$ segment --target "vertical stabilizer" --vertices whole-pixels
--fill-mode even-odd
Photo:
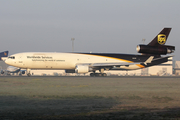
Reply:
[[[175,46],[173,46],[165,45],[166,42],[168,37],[171,30],[171,28],[164,28],[151,42],[147,45],[139,45],[137,46],[137,50],[138,52],[143,54],[144,55],[155,55],[160,57],[160,55],[164,55],[172,53],[175,51]]]
[[[164,28],[152,41],[147,45],[151,46],[155,46],[164,45],[166,42],[168,37],[171,30],[171,28]]]
[[[3,60],[1,58],[3,57],[7,57],[8,56],[8,52],[10,51],[3,51],[5,52],[0,52],[0,56],[0,60]]]

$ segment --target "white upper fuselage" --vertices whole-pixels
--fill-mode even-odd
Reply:
[[[20,53],[12,55],[5,60],[5,63],[9,65],[21,68],[28,69],[63,69],[61,70],[68,69],[75,69],[77,64],[84,64],[103,63],[117,63],[121,62],[130,63],[131,61],[109,57],[102,56],[96,55],[87,54],[75,53],[62,53],[38,52],[29,52],[25,53]]]

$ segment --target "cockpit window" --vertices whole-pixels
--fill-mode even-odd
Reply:
[[[9,56],[11,57],[7,57],[10,59],[15,59],[15,56]]]

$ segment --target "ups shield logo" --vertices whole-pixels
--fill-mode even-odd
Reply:
[[[166,35],[162,34],[159,34],[158,36],[158,40],[157,40],[160,45],[164,45],[166,42]]]

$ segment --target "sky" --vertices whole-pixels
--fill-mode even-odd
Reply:
[[[179,34],[180,32],[180,0],[14,0],[0,0],[0,51],[9,50],[9,55],[21,52],[72,52],[72,43],[71,38],[75,38],[74,43],[74,52],[113,53],[117,53],[138,54],[136,51],[136,46],[143,43],[141,39],[145,39],[145,44],[147,44],[165,27],[171,27],[172,29],[167,41],[165,45],[175,45],[176,48],[174,60],[180,60]]]

